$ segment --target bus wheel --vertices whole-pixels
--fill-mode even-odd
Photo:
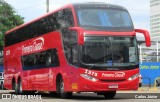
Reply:
[[[58,96],[57,92],[49,92],[50,95],[54,97],[57,97]]]
[[[107,92],[103,93],[104,97],[107,99],[111,99],[115,97],[116,93],[116,91],[110,91],[112,92]]]
[[[57,92],[61,98],[70,98],[72,96],[72,92],[65,92],[64,89],[64,82],[62,78],[60,78],[58,83],[56,84],[58,84],[57,87]]]
[[[15,81],[15,79],[12,83],[12,90],[15,90],[15,93],[18,94],[17,85]]]
[[[18,94],[23,94],[22,85],[21,78],[19,81],[18,79],[18,83],[17,90]]]
[[[4,86],[2,81],[1,84],[1,89],[4,90]]]

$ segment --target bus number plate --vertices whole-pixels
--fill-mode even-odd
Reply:
[[[118,85],[116,84],[111,84],[110,83],[109,88],[118,88]]]

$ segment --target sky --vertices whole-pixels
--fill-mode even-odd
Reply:
[[[119,5],[125,7],[129,12],[133,21],[134,27],[137,28],[143,29],[150,30],[150,0],[82,0],[79,2],[103,2],[112,4],[117,5]],[[3,0],[5,1],[14,7],[16,12],[23,17],[25,22],[28,22],[32,20],[45,14],[46,12],[46,0]],[[50,11],[52,11],[66,4],[71,3],[77,2],[79,0],[49,0],[50,2]]]

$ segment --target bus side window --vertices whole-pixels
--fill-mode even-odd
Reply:
[[[51,16],[51,19],[53,20],[50,21],[52,24],[53,29],[56,30],[60,28],[60,25],[58,21],[58,12],[57,12]]]
[[[52,66],[53,67],[59,66],[59,60],[58,56],[57,51],[56,49],[51,49],[47,51],[46,56],[46,66],[48,67]]]
[[[70,28],[68,27],[74,26],[74,20],[73,15],[71,9],[65,9],[58,12],[58,23],[60,24],[61,28]]]
[[[28,55],[22,56],[21,58],[23,70],[31,70],[44,68],[51,67],[55,67],[60,65],[58,56],[57,51],[56,49],[51,49],[44,51]]]
[[[58,66],[60,65],[58,55],[58,53],[56,49],[53,49],[52,52],[52,58],[51,56],[52,66],[55,66],[53,67]]]
[[[77,44],[74,44],[71,48],[71,52],[72,64],[77,64],[78,62],[78,48]]]
[[[71,9],[64,9],[64,13],[63,14],[65,21],[66,25],[69,27],[74,26],[74,20]]]
[[[52,57],[50,52],[47,52],[46,57],[46,65],[47,67],[51,65],[52,64],[51,60],[51,56]]]
[[[21,57],[23,70],[30,70],[33,65],[34,61],[33,56],[31,55],[28,55]]]

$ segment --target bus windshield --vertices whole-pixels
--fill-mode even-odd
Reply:
[[[134,37],[114,37],[110,36],[96,37],[87,36],[86,38],[85,36],[85,43],[80,48],[80,59],[82,64],[86,65],[90,65],[92,66],[94,64],[99,66],[100,65],[112,67],[121,66],[127,66],[138,65],[139,61],[138,58],[138,54],[136,38]]]
[[[79,25],[84,28],[88,30],[100,30],[117,31],[133,31],[134,29],[129,13],[125,10],[109,9],[108,8],[106,9],[102,8],[104,9],[98,8],[100,9],[95,8],[97,9],[85,9],[81,8],[83,9],[78,9],[77,12]]]

